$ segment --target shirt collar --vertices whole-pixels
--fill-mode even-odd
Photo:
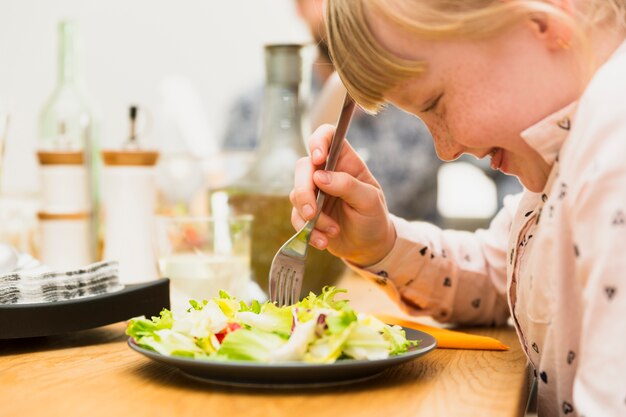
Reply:
[[[570,104],[523,131],[521,135],[528,145],[538,152],[543,159],[551,166],[554,162],[560,149],[568,135],[571,128],[573,118],[575,114],[578,102],[577,101]]]

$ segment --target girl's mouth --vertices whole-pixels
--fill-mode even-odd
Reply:
[[[490,152],[491,158],[491,163],[490,165],[493,170],[501,170],[501,168],[503,160],[503,152],[501,148],[495,148]]]

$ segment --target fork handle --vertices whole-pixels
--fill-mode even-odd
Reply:
[[[346,93],[344,101],[334,134],[331,141],[329,152],[324,169],[327,171],[334,171],[336,166],[343,143],[356,105],[354,101],[346,91]],[[323,208],[327,195],[324,191],[318,190],[318,194],[316,200],[318,210],[314,218],[307,223],[308,228],[312,230],[319,217],[323,210]]]

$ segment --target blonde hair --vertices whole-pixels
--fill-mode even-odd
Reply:
[[[403,81],[424,73],[427,68],[427,62],[402,59],[384,49],[374,37],[367,21],[367,14],[379,14],[400,29],[424,39],[449,39],[453,38],[476,39],[492,36],[533,15],[541,15],[562,20],[574,29],[573,36],[582,37],[586,27],[613,19],[615,24],[626,28],[626,0],[584,0],[575,13],[569,14],[545,0],[331,0],[327,0],[326,19],[328,42],[332,60],[350,95],[368,112],[375,113],[385,105],[384,95]]]

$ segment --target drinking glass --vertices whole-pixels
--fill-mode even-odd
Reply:
[[[193,299],[198,301],[207,300],[219,295],[219,291],[223,290],[240,299],[247,299],[250,280],[250,237],[252,216],[243,215],[239,216],[209,217],[176,217],[158,216],[157,221],[157,250],[160,275],[170,279],[172,310],[183,311],[190,307],[189,300]]]

